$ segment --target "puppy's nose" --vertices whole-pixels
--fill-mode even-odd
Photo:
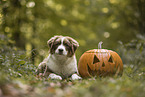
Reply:
[[[59,52],[63,52],[63,49],[59,49]]]

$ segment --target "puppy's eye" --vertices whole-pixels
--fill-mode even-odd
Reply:
[[[55,42],[54,45],[60,45],[60,42]]]
[[[62,43],[66,46],[68,46],[70,45],[66,42]]]
[[[59,43],[55,43],[55,45],[59,45]]]
[[[68,46],[68,44],[66,43],[63,44],[66,46]]]

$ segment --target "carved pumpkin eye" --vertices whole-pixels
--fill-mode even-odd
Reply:
[[[109,62],[114,63],[114,61],[112,55],[111,55],[108,61]]]
[[[100,62],[100,61],[96,56],[95,54],[94,57],[93,64],[98,63],[96,62]]]

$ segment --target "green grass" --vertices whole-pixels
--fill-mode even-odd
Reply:
[[[141,73],[137,73],[131,74],[131,73],[127,71],[125,71],[129,69],[125,69],[124,72],[123,76],[121,77],[113,78],[115,77],[96,78],[91,78],[73,81],[67,80],[60,81],[58,80],[52,80],[44,78],[40,79],[36,78],[35,75],[33,75],[17,78],[11,77],[12,81],[9,80],[7,83],[3,84],[3,87],[1,84],[1,91],[6,91],[2,94],[5,95],[14,95],[10,97],[17,97],[15,96],[22,97],[145,97],[145,82],[144,78],[145,74],[143,72]],[[130,76],[129,77],[127,73],[129,73]],[[6,76],[5,79],[6,81]]]
[[[20,52],[16,51],[17,53],[13,52],[8,49],[8,50],[0,55],[0,64],[1,62],[0,69],[0,97],[145,97],[145,71],[144,60],[140,61],[139,60],[140,64],[136,65],[132,65],[131,63],[124,65],[124,69],[122,77],[105,77],[91,78],[73,81],[69,80],[70,79],[61,81],[57,80],[52,80],[45,78],[37,78],[35,72],[35,71],[37,67],[29,62],[27,58],[24,55],[25,52]]]

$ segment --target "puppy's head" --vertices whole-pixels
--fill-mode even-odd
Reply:
[[[67,36],[56,36],[52,37],[49,41],[48,39],[48,43],[47,41],[49,48],[50,46],[50,53],[53,54],[62,55],[66,56],[71,57],[73,56],[76,50],[79,46],[78,42],[72,38]]]

